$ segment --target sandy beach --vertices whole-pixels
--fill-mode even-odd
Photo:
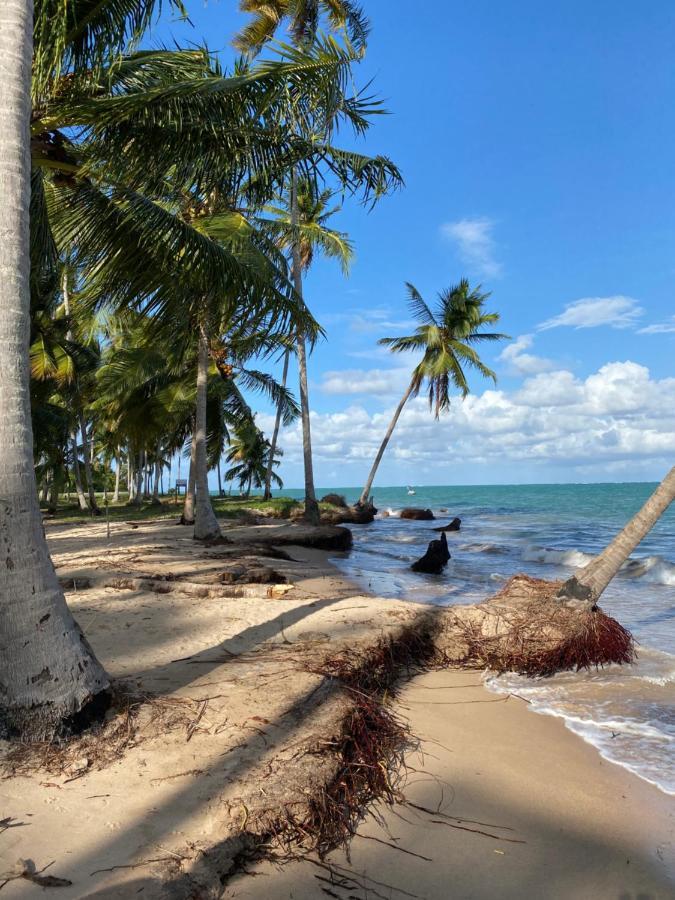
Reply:
[[[239,877],[224,896],[244,900],[268,897],[301,900],[327,896],[483,900],[533,897],[555,900],[628,898],[671,898],[675,891],[675,802],[656,788],[601,758],[595,749],[568,731],[559,719],[533,714],[518,697],[499,698],[485,689],[477,672],[439,671],[418,676],[401,691],[396,705],[420,741],[419,749],[408,753],[408,773],[402,802],[393,807],[378,803],[371,809],[348,850],[331,853],[321,864],[316,857],[279,867],[267,862],[253,870],[258,877]]]
[[[110,674],[131,692],[131,701],[108,724],[103,741],[84,738],[62,753],[35,758],[2,747],[0,855],[6,878],[23,859],[73,884],[59,888],[63,898],[190,897],[477,897],[670,897],[675,889],[672,881],[675,816],[672,799],[602,758],[555,719],[532,714],[521,699],[487,693],[477,672],[442,670],[419,675],[402,688],[395,706],[421,744],[409,752],[405,799],[397,809],[375,804],[350,847],[351,862],[342,851],[332,854],[326,864],[335,872],[349,871],[342,885],[314,859],[277,868],[272,862],[245,863],[278,813],[301,812],[339,770],[339,761],[327,748],[338,738],[349,701],[333,680],[311,670],[329,652],[372,648],[386,634],[394,639],[425,612],[421,605],[367,596],[331,565],[328,552],[287,544],[300,534],[281,522],[257,527],[229,525],[224,533],[235,543],[203,547],[186,530],[168,522],[116,523],[108,542],[103,523],[51,526],[46,529],[58,572],[78,620]],[[223,572],[265,563],[277,577],[265,585],[224,583]],[[23,878],[6,882],[4,897],[33,897],[37,887]],[[235,876],[242,863],[261,877]]]

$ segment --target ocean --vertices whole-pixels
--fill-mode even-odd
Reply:
[[[376,488],[373,493],[380,514],[372,524],[354,527],[354,550],[336,561],[341,570],[377,595],[443,605],[481,601],[498,590],[517,571],[548,579],[563,579],[601,550],[644,502],[656,485],[641,483],[601,484],[417,487],[413,497],[402,487]],[[548,679],[533,680],[514,675],[486,676],[490,690],[515,693],[529,700],[534,711],[563,718],[567,727],[595,746],[603,756],[671,794],[675,794],[675,503],[611,584],[600,602],[603,608],[631,630],[638,644],[639,659],[635,666],[613,666],[593,672],[563,673]],[[430,528],[457,515],[463,520],[460,533],[447,533],[452,558],[442,576],[413,574],[409,567],[435,535]],[[440,522],[418,522],[398,519],[397,513],[405,506],[430,507]],[[359,491],[354,488],[329,489],[350,501],[357,500]],[[284,495],[303,496],[301,491],[283,491]]]

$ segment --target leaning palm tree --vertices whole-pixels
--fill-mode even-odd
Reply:
[[[670,471],[639,511],[601,553],[565,582],[557,594],[558,599],[565,601],[576,601],[584,605],[593,607],[609,584],[617,574],[632,552],[651,530],[661,516],[675,499],[675,466]]]
[[[397,407],[381,444],[358,503],[364,506],[368,501],[372,485],[380,463],[402,411],[409,398],[417,396],[426,383],[429,402],[437,420],[441,412],[450,406],[450,390],[453,385],[465,399],[470,391],[465,368],[475,369],[482,376],[496,381],[496,374],[483,363],[474,348],[477,343],[502,340],[506,335],[481,330],[499,321],[499,313],[484,313],[483,307],[490,295],[481,292],[480,287],[472,288],[465,278],[458,284],[440,293],[435,309],[430,308],[413,285],[407,282],[408,300],[412,314],[421,323],[412,335],[396,338],[383,338],[378,342],[396,352],[423,351],[422,359],[415,368],[409,385]]]

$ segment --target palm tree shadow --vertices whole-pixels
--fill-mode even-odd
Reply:
[[[298,605],[277,615],[273,618],[251,626],[219,643],[197,652],[185,658],[178,659],[162,665],[133,673],[132,678],[141,681],[154,691],[161,693],[172,693],[188,686],[218,668],[251,653],[259,647],[262,653],[262,645],[267,645],[271,648],[294,642],[285,637],[285,631],[317,612],[342,601],[342,597],[324,599]],[[273,640],[280,637],[281,641]]]

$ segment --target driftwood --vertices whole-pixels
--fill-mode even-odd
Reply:
[[[461,519],[456,516],[453,520],[446,525],[432,529],[437,532],[455,531],[459,531],[461,526]]]
[[[425,554],[411,566],[413,571],[431,574],[439,574],[444,568],[451,557],[448,549],[447,538],[443,532],[441,538],[431,541]]]

